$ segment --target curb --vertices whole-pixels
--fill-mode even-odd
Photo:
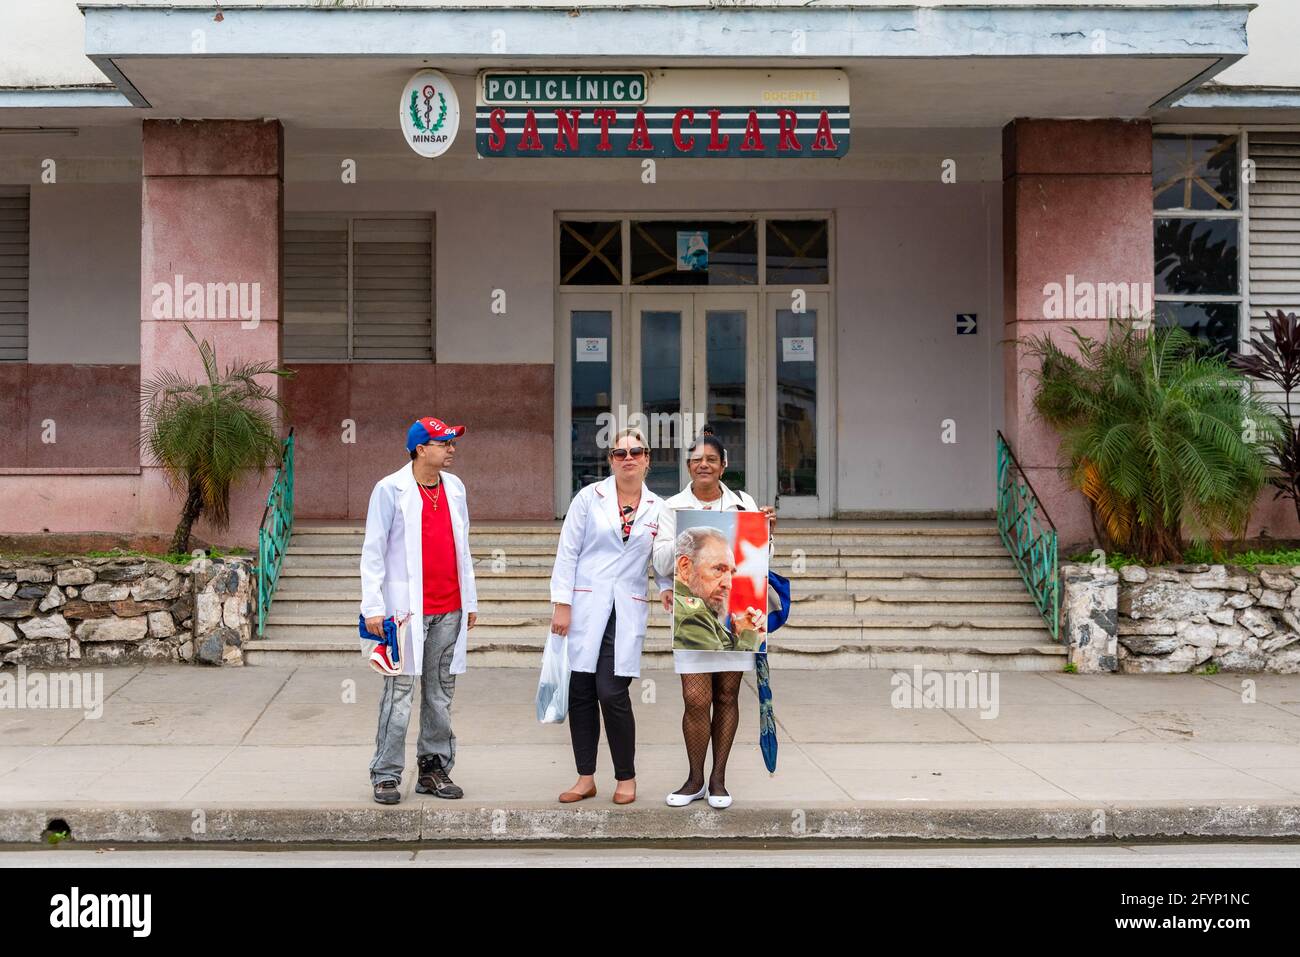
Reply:
[[[214,809],[160,805],[13,806],[0,808],[0,843],[38,843],[51,820],[65,820],[75,843],[350,843],[384,841],[409,842],[553,842],[607,840],[666,841],[693,839],[781,840],[815,839],[984,841],[1300,837],[1300,802],[1192,805],[1146,804],[971,805],[868,805],[750,806],[719,812],[708,808],[568,809],[545,805],[443,807],[412,802],[394,808],[339,806],[249,806]]]

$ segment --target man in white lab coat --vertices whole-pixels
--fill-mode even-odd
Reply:
[[[376,802],[398,804],[415,678],[421,677],[420,730],[417,747],[419,773],[415,791],[452,799],[464,796],[448,775],[455,761],[456,740],[449,720],[456,675],[465,671],[467,631],[475,625],[477,604],[464,484],[447,470],[454,458],[456,438],[464,434],[464,426],[450,426],[435,417],[418,419],[407,432],[409,463],[376,484],[369,502],[361,564],[362,593],[361,612],[368,637],[362,637],[362,653],[370,657],[384,635],[385,619],[392,618],[400,625],[397,663],[401,673],[387,675],[381,698],[375,755],[369,767]]]

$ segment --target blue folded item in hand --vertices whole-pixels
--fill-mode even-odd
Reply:
[[[400,653],[397,624],[395,618],[390,616],[383,620],[383,638],[379,639],[368,631],[364,615],[359,615],[359,633],[361,638],[386,645],[389,651],[389,657],[393,663],[400,663]]]

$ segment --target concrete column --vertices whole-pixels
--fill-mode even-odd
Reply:
[[[281,265],[283,206],[283,134],[280,122],[211,120],[193,121],[147,120],[143,122],[142,183],[140,375],[143,383],[164,370],[203,379],[198,351],[185,333],[185,326],[215,345],[219,367],[242,359],[280,363]],[[235,487],[230,530],[217,534],[201,520],[195,532],[204,539],[232,545],[254,546],[270,475],[257,482],[251,480]],[[182,499],[168,489],[162,470],[142,454],[140,522],[144,529],[166,532],[175,527]]]
[[[1004,127],[1004,284],[1004,432],[1059,531],[1063,552],[1093,539],[1086,500],[1061,477],[1057,467],[1059,442],[1055,432],[1036,417],[1033,409],[1034,381],[1028,374],[1034,366],[1021,344],[1025,338],[1046,334],[1064,345],[1071,340],[1071,327],[1093,338],[1105,336],[1108,314],[1096,311],[1088,318],[1049,318],[1047,287],[1082,288],[1077,284],[1152,283],[1154,275],[1151,184],[1152,152],[1151,127],[1148,121],[1098,120],[1018,120]]]

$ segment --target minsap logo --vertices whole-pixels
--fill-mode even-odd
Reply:
[[[129,928],[136,938],[148,937],[151,932],[151,894],[82,894],[75,885],[68,894],[56,894],[51,899],[50,925],[54,928]]]

